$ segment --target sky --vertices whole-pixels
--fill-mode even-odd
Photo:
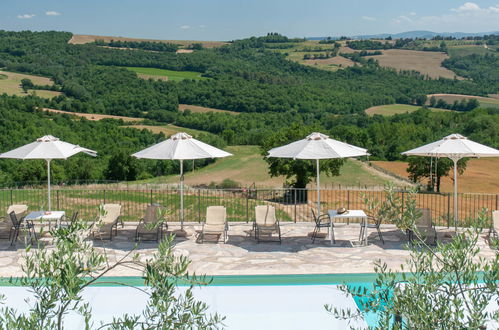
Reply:
[[[231,40],[264,35],[268,32],[277,32],[290,37],[349,36],[366,34],[393,33],[417,30],[427,30],[437,32],[487,32],[499,30],[499,0],[488,0],[468,2],[459,0],[299,0],[98,0],[0,0],[0,30],[32,30],[36,31],[49,30],[68,31],[73,33],[142,38],[184,40]]]

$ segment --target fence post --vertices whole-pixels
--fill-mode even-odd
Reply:
[[[106,191],[104,188],[103,195],[103,204],[106,204]]]
[[[350,190],[347,190],[347,209],[350,209]]]
[[[451,200],[450,196],[451,196],[449,192],[447,195],[448,199],[447,197],[447,226],[449,229],[450,225],[450,200]]]
[[[154,204],[153,203],[153,191],[154,190],[150,189],[150,205]]]
[[[401,202],[402,208],[402,212],[404,212],[404,207],[405,203],[404,205],[405,195],[405,193],[402,189],[402,204]]]
[[[13,205],[13,191],[14,190],[10,189],[10,205]]]
[[[293,189],[294,195],[293,193],[294,197],[294,223],[296,223],[297,219],[297,193],[296,188]]]
[[[499,194],[496,194],[496,198],[495,209],[498,210],[499,210]]]
[[[249,199],[248,190],[246,193],[246,223],[249,223]]]
[[[202,189],[198,188],[198,223],[202,222],[201,221],[201,190]]]
[[[57,209],[60,210],[59,194],[59,190],[56,191],[56,197],[57,201],[56,205],[57,203]]]

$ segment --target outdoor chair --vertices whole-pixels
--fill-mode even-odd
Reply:
[[[255,223],[254,227],[255,231],[255,236],[258,243],[262,241],[273,241],[272,236],[274,233],[278,235],[278,240],[280,244],[282,243],[280,227],[279,222],[276,216],[275,207],[270,205],[259,205],[255,207]],[[266,238],[268,239],[262,239],[262,237]]]
[[[15,212],[17,219],[22,219],[27,215],[28,205],[20,205],[16,204],[14,205],[10,205],[7,210],[6,216],[4,216],[0,222],[0,235],[4,238],[8,238],[10,240],[15,229],[13,224],[10,218],[10,213]]]
[[[316,239],[319,232],[320,232],[321,228],[327,228],[329,235],[329,231],[331,227],[331,220],[328,214],[322,214],[318,216],[316,214],[314,210],[312,208],[312,213],[314,220],[315,223],[315,227],[311,237],[312,241],[312,243],[315,243],[315,239]],[[335,243],[334,228],[332,232],[333,243]]]
[[[209,206],[207,208],[206,219],[203,225],[200,235],[200,239],[201,243],[204,243],[205,237],[207,235],[217,235],[217,243],[222,235],[225,244],[227,237],[228,226],[226,218],[226,208],[223,206]]]
[[[499,210],[496,210],[492,212],[492,225],[489,231],[489,241],[491,236],[492,235],[495,237],[493,238],[499,239]]]
[[[361,227],[359,237],[359,241],[361,241],[362,237],[366,234],[364,230],[371,229],[376,229],[379,237],[383,245],[384,244],[385,244],[380,228],[380,227],[382,220],[381,218],[372,216],[368,216],[367,221],[368,221],[366,225],[364,225],[361,221],[360,225]]]
[[[36,242],[38,240],[37,239],[34,225],[32,221],[24,220],[26,219],[22,218],[19,219],[16,215],[15,211],[12,211],[9,215],[9,217],[12,223],[13,227],[13,231],[11,243],[11,246],[14,245],[14,242],[17,242],[18,237],[21,230],[26,230],[30,237],[30,242],[34,236]]]
[[[421,237],[426,243],[431,245],[436,244],[437,237],[437,233],[431,218],[431,210],[426,208],[424,209],[417,209],[421,214],[421,215],[415,224],[417,230]],[[414,239],[414,232],[411,230],[409,230],[409,241],[412,243]]]
[[[147,207],[145,212],[145,216],[139,220],[139,222],[136,228],[135,241],[144,241],[143,237],[151,237],[147,240],[159,242],[159,240],[163,238],[164,231],[168,229],[168,226],[164,218],[162,218],[161,212],[164,208],[157,204],[152,204]]]
[[[77,221],[78,216],[79,212],[77,210],[75,213],[74,211],[70,219],[65,218],[64,224],[61,224],[61,227],[68,227],[73,224],[73,223]]]
[[[117,231],[118,223],[120,220],[121,208],[121,204],[104,204],[103,206],[104,214],[99,216],[92,226],[91,231],[94,238],[97,234],[101,239],[109,234],[109,239],[112,240],[113,236],[113,228],[115,232],[115,236],[117,235]],[[121,219],[122,227],[124,222]]]

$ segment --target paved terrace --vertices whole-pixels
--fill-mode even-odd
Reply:
[[[216,275],[295,274],[346,273],[373,273],[373,262],[379,259],[390,267],[397,270],[410,253],[402,248],[408,238],[392,225],[383,225],[382,230],[385,241],[384,246],[379,240],[373,229],[369,231],[369,246],[355,247],[352,243],[357,241],[359,233],[359,224],[339,225],[335,228],[336,244],[330,245],[329,240],[319,239],[313,245],[308,235],[314,228],[313,223],[285,223],[280,225],[283,238],[282,244],[262,242],[257,244],[254,238],[247,234],[251,229],[251,224],[241,223],[230,223],[229,238],[226,244],[209,242],[202,244],[196,243],[196,230],[202,229],[199,223],[189,223],[184,226],[188,236],[175,238],[175,249],[177,253],[186,255],[193,261],[189,269],[199,274]],[[135,246],[134,238],[135,224],[127,223],[124,228],[119,227],[118,236],[111,241],[94,240],[94,245],[100,249],[105,248],[111,262],[119,259]],[[21,264],[25,246],[21,240],[14,249],[8,240],[2,239],[0,243],[0,277],[18,276],[22,275]],[[143,242],[138,245],[137,251],[142,260],[146,260],[156,251],[157,242]],[[479,243],[482,258],[495,258],[496,251],[489,248],[484,231]],[[141,276],[140,271],[123,267],[112,270],[107,276]],[[448,241],[454,231],[445,227],[437,227],[438,240]],[[51,238],[42,238],[40,241],[50,245]],[[169,230],[177,230],[180,226],[170,224]]]

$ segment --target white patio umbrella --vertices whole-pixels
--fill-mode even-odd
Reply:
[[[422,146],[402,153],[404,155],[424,156],[440,158],[443,157],[450,158],[454,163],[454,217],[455,227],[457,231],[458,213],[457,184],[457,163],[461,158],[470,157],[478,158],[483,157],[499,157],[499,150],[474,142],[459,134],[451,134],[438,141],[427,144]]]
[[[274,148],[268,151],[267,157],[284,158],[301,159],[316,160],[317,182],[317,205],[318,215],[320,215],[320,176],[319,159],[347,158],[370,155],[368,154],[366,149],[355,146],[339,141],[330,138],[326,135],[316,132],[309,135],[304,139],[279,147]]]
[[[81,152],[88,154],[95,157],[98,152],[65,142],[61,141],[57,138],[51,135],[47,135],[38,139],[34,142],[28,144],[10,151],[0,154],[0,158],[27,159],[44,159],[47,163],[48,202],[48,210],[51,211],[51,195],[50,162],[54,159],[65,159]]]
[[[138,152],[133,154],[134,157],[139,158],[163,160],[180,160],[180,213],[181,227],[183,228],[184,215],[183,194],[183,183],[184,179],[183,172],[183,160],[189,160],[211,158],[220,158],[233,155],[232,154],[202,142],[193,138],[186,133],[180,132],[173,135],[168,139]]]

